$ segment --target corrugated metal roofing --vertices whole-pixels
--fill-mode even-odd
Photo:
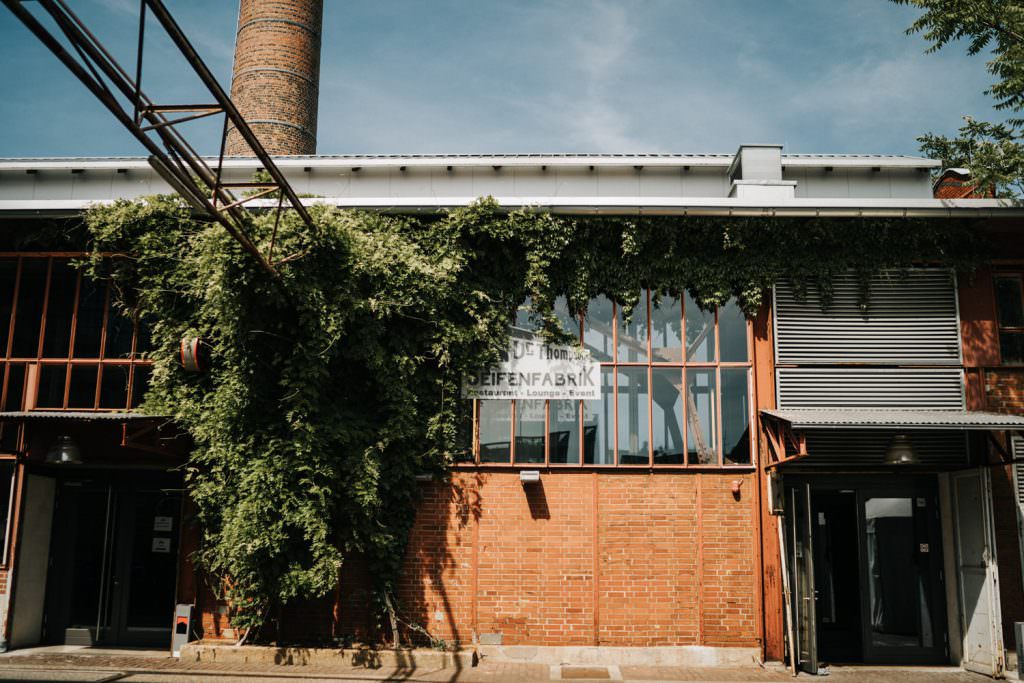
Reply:
[[[75,411],[2,411],[0,415],[0,420],[44,420],[57,421],[61,420],[68,421],[105,421],[116,422],[170,419],[165,416],[159,416],[145,415],[133,412]]]
[[[980,411],[952,410],[892,409],[879,410],[842,408],[838,409],[761,409],[762,414],[790,423],[793,428],[830,428],[875,429],[880,428],[938,430],[1024,430],[1024,416],[1010,415]]]

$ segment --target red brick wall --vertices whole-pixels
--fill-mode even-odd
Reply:
[[[425,627],[435,638],[470,643],[475,635],[500,633],[504,644],[645,646],[672,645],[757,646],[756,527],[752,472],[542,472],[540,484],[523,485],[515,471],[456,471],[452,483],[426,483],[398,592],[402,620]],[[291,639],[315,637],[321,630],[366,641],[375,638],[368,578],[358,559],[349,562],[335,603],[333,627],[326,618],[327,604],[291,608],[285,614],[285,635]],[[743,481],[738,498],[731,493],[733,480]],[[209,636],[215,636],[214,619],[208,614]]]

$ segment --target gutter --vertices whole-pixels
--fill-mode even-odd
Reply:
[[[927,199],[790,199],[771,201],[729,198],[685,197],[600,197],[501,196],[493,198],[499,205],[510,210],[524,208],[568,215],[772,217],[884,218],[1024,218],[1024,203],[1000,199],[963,199],[949,200]],[[303,198],[303,205],[329,205],[334,207],[407,214],[430,214],[468,205],[480,198],[473,196],[446,197],[337,197]],[[88,200],[54,199],[50,200],[0,200],[0,217],[37,216],[74,216],[94,205],[111,204],[114,200]],[[279,203],[273,199],[256,199],[246,205],[252,209],[275,209]]]

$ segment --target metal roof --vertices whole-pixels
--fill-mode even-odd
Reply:
[[[383,167],[398,166],[534,166],[541,165],[564,166],[629,166],[638,165],[670,167],[692,166],[729,167],[736,154],[711,153],[512,153],[508,154],[362,154],[287,156],[274,157],[274,162],[281,167],[300,167],[327,168],[339,166]],[[939,161],[916,156],[871,154],[781,154],[782,166],[807,167],[894,167],[932,169],[942,166]],[[118,168],[149,168],[146,157],[14,157],[0,159],[0,170],[44,170]],[[225,167],[259,167],[259,161],[250,157],[227,157],[224,161]],[[209,162],[217,160],[213,156],[204,158]]]
[[[833,428],[864,429],[938,430],[1024,430],[1024,416],[965,410],[878,409],[860,409],[833,408],[829,409],[762,409],[761,414],[789,423],[794,428],[828,429]]]
[[[115,422],[169,419],[165,416],[159,416],[145,415],[134,412],[92,411],[2,411],[0,415],[0,420],[14,420],[75,421],[98,422],[102,421]]]

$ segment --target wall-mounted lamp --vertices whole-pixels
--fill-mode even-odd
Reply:
[[[909,436],[905,434],[897,434],[892,439],[885,454],[884,463],[888,465],[910,465],[919,464],[920,460],[913,447],[913,444]]]
[[[70,436],[65,435],[57,438],[57,439],[47,452],[45,462],[49,464],[82,464],[81,452],[77,444]]]
[[[537,470],[524,470],[520,472],[520,480],[522,484],[540,483],[540,472]]]

